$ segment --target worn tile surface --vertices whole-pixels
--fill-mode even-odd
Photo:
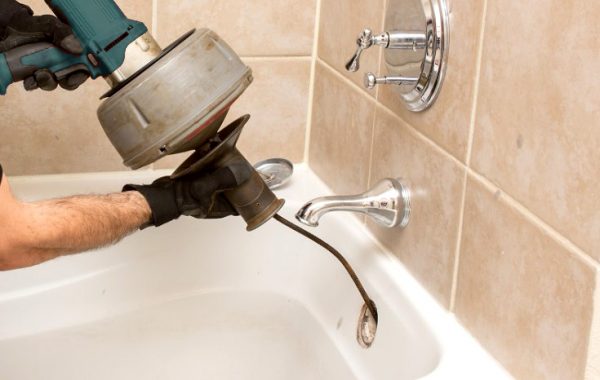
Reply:
[[[398,228],[392,229],[380,227],[373,223],[369,223],[369,227],[380,241],[394,253],[438,300],[445,307],[449,306],[453,277],[461,200],[465,169],[460,167],[456,162],[416,136],[413,130],[402,121],[385,110],[378,108],[375,126],[373,165],[371,176],[371,186],[381,179],[388,177],[402,177],[407,180],[412,194],[411,207],[411,220],[407,228],[403,230]]]
[[[380,48],[374,47],[363,53],[360,63],[361,67],[357,73],[350,73],[345,70],[345,66],[356,50],[357,46],[356,41],[357,37],[365,28],[369,28],[375,33],[382,32],[383,24],[384,0],[321,0],[321,18],[319,36],[319,57],[332,67],[354,82],[362,87],[364,74],[370,71],[377,71],[379,64]]]
[[[279,1],[263,0],[250,1],[238,0],[223,1],[215,0],[183,0],[175,2],[167,0],[158,0],[158,38],[161,44],[167,45],[191,29],[207,27],[215,31],[242,56],[309,56],[312,52],[316,11],[316,0],[283,0]]]
[[[476,67],[482,22],[483,1],[453,0],[450,6],[450,44],[447,70],[441,93],[434,106],[423,112],[417,113],[409,112],[391,86],[380,86],[378,100],[387,107],[392,110],[413,126],[418,129],[461,161],[466,162],[470,123],[474,98],[473,94],[476,76]],[[380,71],[383,74],[388,72],[383,59]]]
[[[128,18],[141,21],[143,21],[150,29],[152,24],[152,0],[116,0],[116,2]],[[21,2],[26,4],[32,8],[36,15],[51,14],[51,12],[44,0],[29,0]]]
[[[104,133],[96,117],[96,111],[99,104],[98,98],[108,88],[104,81],[89,81],[75,92],[69,92],[59,89],[51,93],[41,91],[25,92],[20,84],[16,84],[9,88],[7,96],[0,98],[0,113],[2,117],[0,124],[0,161],[9,175],[23,175],[126,170],[120,157]]]
[[[490,1],[486,26],[480,94],[473,151],[473,167],[502,188],[572,241],[596,258],[600,260],[600,187],[596,184],[600,171],[600,79],[598,75],[598,53],[600,49],[600,25],[597,19],[600,12],[600,2],[567,2],[556,0],[546,0],[526,3]]]
[[[318,63],[316,77],[313,115],[310,144],[310,166],[336,193],[343,194],[361,193],[367,188],[372,131],[375,111],[375,102],[367,95],[342,79],[322,65]]]
[[[456,312],[459,319],[492,354],[516,377],[522,379],[582,379],[584,374],[593,307],[593,294],[595,286],[595,270],[562,246],[508,205],[500,192],[490,191],[475,180],[470,179],[467,193],[456,305]]]
[[[594,316],[592,324],[592,327],[589,339],[588,358],[586,372],[586,379],[591,380],[600,378],[600,279],[599,272],[597,272],[595,297],[594,298]]]
[[[268,158],[282,157],[296,163],[303,162],[307,119],[308,97],[310,78],[310,59],[303,60],[251,60],[248,64],[253,70],[254,82],[234,105],[226,119],[225,125],[246,114],[250,114],[252,118],[245,128],[238,146],[240,150],[251,163]],[[184,154],[166,158],[156,163],[155,168],[176,168],[190,153]]]

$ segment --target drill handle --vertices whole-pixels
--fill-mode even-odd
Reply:
[[[127,18],[114,0],[45,0],[46,4],[59,19],[70,26],[83,45],[86,46],[90,43],[97,43],[99,48],[104,48],[107,44],[124,33],[128,32]]]
[[[114,0],[44,0],[59,19],[70,26],[84,49],[84,54],[93,66],[93,78],[100,76],[107,76],[119,68],[124,63],[127,46],[132,43],[139,37],[148,31],[147,27],[141,22],[128,19]]]
[[[43,42],[21,46],[0,54],[0,95],[5,95],[6,91],[10,84],[21,81],[34,74],[34,72],[40,69],[47,69],[54,74],[57,80],[60,80],[75,72],[84,71],[91,75],[89,64],[83,57],[70,54],[60,49],[49,43]]]
[[[84,50],[82,54],[78,56],[69,54],[52,45],[45,43],[38,43],[24,46],[13,49],[0,55],[0,95],[4,95],[9,84],[22,80],[31,75],[37,70],[44,68],[50,70],[59,80],[76,71],[85,70],[93,79],[103,76],[108,76],[119,68],[125,62],[125,54],[127,47],[149,30],[143,23],[128,19],[123,13],[114,0],[45,0],[47,4],[59,19],[70,25],[75,35],[79,40]]]

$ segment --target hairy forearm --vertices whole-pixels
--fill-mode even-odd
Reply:
[[[136,191],[117,194],[82,196],[30,203],[20,203],[13,225],[15,240],[13,244],[13,267],[28,267],[63,255],[81,252],[113,244],[136,230],[150,219],[151,211],[143,196]]]

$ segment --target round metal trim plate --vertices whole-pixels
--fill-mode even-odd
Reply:
[[[385,29],[386,31],[405,30],[422,30],[425,25],[427,46],[423,55],[423,51],[409,52],[405,50],[391,49],[386,49],[384,57],[387,75],[411,77],[418,77],[417,85],[409,84],[392,86],[394,92],[401,98],[408,110],[415,112],[420,112],[429,108],[438,98],[445,77],[450,39],[449,11],[446,0],[389,0]]]

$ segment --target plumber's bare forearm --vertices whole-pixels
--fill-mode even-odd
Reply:
[[[0,236],[3,236],[0,242],[0,270],[14,269],[32,266],[64,255],[81,252],[113,244],[136,230],[150,219],[151,211],[144,197],[139,192],[129,192],[104,195],[78,196],[60,199],[28,203],[20,202],[14,199],[7,188],[7,182],[3,180],[0,198]]]

